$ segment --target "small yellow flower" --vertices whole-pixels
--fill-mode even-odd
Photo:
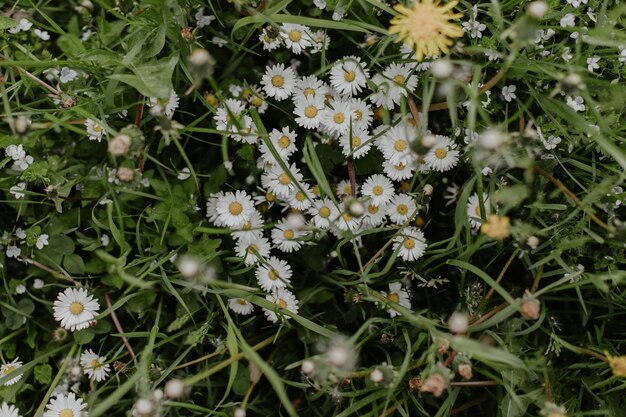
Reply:
[[[488,217],[487,223],[484,223],[481,227],[481,232],[485,234],[492,239],[497,240],[502,240],[510,235],[509,227],[510,223],[510,219],[506,216],[500,216],[493,214]]]
[[[611,356],[608,352],[605,352],[605,355],[608,360],[613,372],[616,377],[622,377],[622,378],[626,377],[626,355],[618,356],[620,357],[615,357]]]
[[[394,7],[400,14],[390,20],[389,34],[398,34],[398,41],[404,41],[407,46],[414,49],[416,53],[416,60],[421,61],[426,56],[439,56],[441,52],[447,53],[455,38],[463,36],[463,31],[459,25],[454,24],[449,21],[462,17],[462,13],[453,13],[452,8],[458,4],[457,0],[452,1],[443,6],[439,5],[439,0],[416,0],[411,9],[399,3]]]

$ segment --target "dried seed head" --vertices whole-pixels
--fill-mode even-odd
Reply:
[[[422,386],[422,380],[420,376],[412,377],[409,381],[409,387],[410,391],[416,393],[420,391]]]
[[[421,392],[428,392],[432,393],[436,397],[440,397],[447,388],[447,383],[445,379],[442,374],[436,373],[432,373],[426,380],[423,384],[420,389]]]
[[[134,170],[128,167],[120,166],[117,171],[117,176],[120,181],[125,182],[131,182],[134,178],[135,173]]]
[[[108,148],[109,152],[114,156],[120,156],[124,155],[129,151],[131,144],[131,138],[125,134],[121,134],[116,136],[109,141]]]

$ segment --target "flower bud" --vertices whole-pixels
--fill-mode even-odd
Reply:
[[[108,149],[110,153],[114,156],[120,156],[124,155],[129,151],[131,143],[131,139],[128,135],[124,134],[119,134],[110,140],[108,145]]]
[[[522,317],[528,320],[536,320],[540,317],[541,306],[540,301],[527,291],[523,299],[521,306],[521,313]]]
[[[134,170],[128,167],[120,166],[117,171],[117,176],[120,181],[125,182],[131,182],[134,178]]]
[[[448,324],[450,332],[454,334],[463,334],[466,332],[469,325],[469,316],[466,312],[455,311],[450,317]]]
[[[445,379],[440,373],[435,373],[430,375],[422,385],[420,389],[421,392],[428,392],[432,393],[436,397],[440,397],[447,388],[447,384]]]
[[[445,79],[449,78],[452,74],[454,70],[454,66],[449,60],[445,59],[440,59],[432,63],[431,70],[433,76],[439,79]]]
[[[15,120],[14,124],[16,132],[21,135],[27,133],[30,127],[31,121],[28,117],[22,116],[18,116]]]
[[[472,378],[473,376],[472,370],[472,366],[469,364],[462,364],[458,366],[458,372],[464,379],[468,380]]]
[[[185,385],[183,381],[179,379],[171,379],[166,383],[165,388],[165,394],[170,398],[174,399],[179,398],[183,396],[185,391]]]
[[[548,5],[543,1],[534,1],[528,4],[527,9],[528,13],[534,18],[539,20],[543,18],[549,9]]]
[[[315,362],[311,360],[304,360],[302,363],[301,367],[301,371],[305,374],[310,374],[314,372],[315,370]]]
[[[425,184],[423,188],[423,191],[424,195],[429,196],[431,195],[434,189],[434,187],[430,184]]]
[[[211,58],[207,50],[200,48],[202,49],[197,49],[192,52],[189,58],[189,62],[194,66],[198,67],[202,67],[206,65],[210,62]]]

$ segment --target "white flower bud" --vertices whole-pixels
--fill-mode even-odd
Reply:
[[[121,134],[116,136],[109,141],[108,148],[109,152],[114,156],[120,156],[124,155],[129,151],[131,143],[131,138],[125,134]]]
[[[138,400],[137,400],[134,406],[134,407],[136,411],[139,415],[146,415],[150,414],[153,410],[153,405],[151,401],[147,399],[143,398],[142,398]]]
[[[365,212],[365,207],[363,203],[361,201],[357,200],[354,200],[350,201],[347,208],[350,215],[354,216],[355,217],[361,217]]]
[[[479,145],[486,149],[490,149],[491,150],[496,149],[501,146],[505,139],[505,137],[500,131],[493,129],[489,129],[481,134],[478,139]]]
[[[542,19],[548,11],[549,9],[548,5],[543,1],[534,1],[530,3],[529,3],[527,7],[527,10],[529,14],[533,17],[537,19]]]
[[[423,191],[424,195],[429,196],[433,193],[434,187],[430,184],[425,184],[423,188]]]
[[[302,214],[298,213],[291,213],[286,216],[285,222],[287,226],[291,229],[297,230],[301,230],[305,226],[306,222],[306,220]]]
[[[200,270],[201,266],[197,259],[191,256],[182,256],[178,263],[178,268],[184,278],[191,278],[197,275]]]
[[[435,135],[429,134],[423,137],[421,141],[422,146],[423,146],[426,148],[431,148],[435,145],[436,141],[436,139]]]
[[[454,70],[454,66],[449,60],[445,59],[440,59],[432,63],[431,70],[434,77],[441,79],[445,79],[449,78],[452,74]]]
[[[123,182],[129,182],[133,180],[134,178],[134,170],[128,167],[123,166],[118,168],[117,173],[117,177]]]
[[[539,243],[539,239],[535,236],[529,236],[526,242],[526,243],[531,249],[535,249],[538,245]]]
[[[301,371],[305,374],[311,374],[315,369],[315,365],[314,361],[310,360],[304,360],[302,363],[301,367]]]
[[[189,61],[193,66],[200,67],[207,65],[210,61],[210,56],[207,50],[203,49],[197,49],[192,52],[192,53],[189,58]]]
[[[466,332],[469,325],[469,317],[467,313],[458,311],[455,311],[451,316],[448,322],[449,329],[451,333],[456,334],[462,334]]]
[[[234,415],[234,417],[246,417],[246,411],[244,408],[240,407],[239,407],[235,410]]]
[[[378,383],[383,382],[384,378],[384,374],[381,369],[376,368],[378,369],[374,369],[370,375],[370,380],[375,383]]]
[[[27,133],[30,127],[31,121],[28,117],[22,116],[20,116],[16,118],[14,123],[15,129],[18,134],[23,134]]]
[[[165,393],[167,397],[176,399],[182,397],[184,394],[185,389],[185,385],[183,381],[179,379],[171,379],[166,383],[165,388]]]

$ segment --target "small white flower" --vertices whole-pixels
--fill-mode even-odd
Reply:
[[[103,126],[91,119],[86,119],[85,124],[89,140],[96,140],[100,142],[102,138],[106,133]]]
[[[107,359],[106,357],[97,355],[93,350],[89,349],[83,352],[80,357],[80,363],[82,367],[85,374],[88,375],[89,379],[94,380],[99,382],[105,380],[108,376],[109,371],[110,373],[110,366],[106,363]]]
[[[46,31],[42,31],[39,29],[34,29],[34,34],[42,40],[46,41],[50,39],[50,36],[48,32]]]
[[[295,122],[300,126],[307,129],[315,129],[320,125],[321,121],[322,112],[325,108],[324,103],[324,99],[319,95],[314,96],[310,95],[297,101],[296,106],[294,110]]]
[[[588,0],[567,0],[567,3],[572,5],[572,6],[576,8],[580,7],[581,4],[587,4],[588,2]]]
[[[367,154],[371,148],[372,145],[371,136],[365,127],[353,124],[352,129],[342,134],[339,141],[342,151],[345,156],[351,156],[355,159],[359,159]]]
[[[87,411],[85,411],[88,406],[81,398],[76,398],[75,393],[71,392],[67,395],[59,394],[48,403],[46,407],[47,409],[43,415],[43,417],[87,417]]]
[[[15,232],[15,234],[18,238],[19,239],[24,239],[26,238],[26,234],[23,229],[19,228],[17,228]]]
[[[414,261],[421,257],[425,252],[427,245],[422,231],[414,227],[405,227],[400,234],[393,239],[394,243],[393,249],[398,251],[398,256],[406,261]]]
[[[390,128],[382,135],[377,143],[378,147],[387,161],[394,165],[410,165],[416,161],[416,154],[411,148],[411,144],[415,141],[417,134],[415,127],[406,123],[400,123]]]
[[[402,224],[410,220],[415,215],[417,206],[414,198],[406,194],[397,194],[390,202],[387,208],[387,214],[392,222],[396,224]]]
[[[212,43],[218,47],[220,47],[220,48],[228,44],[228,41],[222,37],[217,36],[213,36],[211,40]]]
[[[242,298],[230,298],[229,301],[229,308],[238,314],[244,315],[248,315],[252,313],[254,309],[254,305],[248,301]]]
[[[578,112],[582,112],[586,110],[586,106],[585,106],[583,97],[581,96],[572,97],[568,95],[566,98],[566,104],[575,111]]]
[[[13,34],[17,34],[21,31],[28,31],[32,27],[32,23],[27,20],[28,19],[23,18],[19,20],[18,26],[9,29],[8,31]]]
[[[326,1],[327,0],[314,0],[313,2],[315,6],[319,8],[321,10],[325,9],[327,4]]]
[[[335,63],[331,69],[330,74],[330,82],[335,91],[344,95],[351,96],[361,92],[367,84],[367,80],[369,76],[369,72],[359,58],[355,56],[347,56]]]
[[[177,175],[177,179],[180,180],[185,180],[189,178],[190,176],[190,171],[188,167],[184,167]]]
[[[472,194],[468,199],[466,211],[471,227],[476,230],[480,228],[482,222],[482,218],[480,208],[479,198],[477,193]],[[491,213],[489,198],[487,194],[483,192],[483,198],[484,206],[486,213],[483,214],[486,219]]]
[[[216,19],[215,16],[211,15],[205,16],[204,13],[204,8],[201,8],[195,13],[194,18],[196,19],[197,25],[198,28],[202,28],[206,26],[209,26],[212,21]]]
[[[10,245],[12,246],[8,246],[6,250],[6,256],[9,258],[17,258],[19,257],[21,253],[21,249],[18,247],[14,245]]]
[[[282,25],[281,30],[281,36],[283,37],[286,47],[292,50],[293,53],[298,55],[312,45],[311,36],[307,27],[299,24],[293,24],[287,23]]]
[[[560,20],[560,26],[564,28],[567,27],[571,27],[575,26],[575,18],[574,14],[570,13],[565,14]]]
[[[573,54],[569,53],[571,52],[571,48],[567,47],[565,47],[562,52],[561,57],[564,61],[568,62],[573,58]]]
[[[26,291],[26,287],[22,284],[18,284],[15,289],[15,293],[19,295],[24,294]]]
[[[23,150],[23,145],[19,144],[20,145],[9,145],[5,150],[5,154],[10,157],[15,161],[21,160],[25,158],[26,157],[26,153],[24,149]]]
[[[306,232],[294,228],[289,225],[287,221],[282,220],[272,229],[271,234],[272,240],[276,248],[284,252],[289,253],[297,251],[302,247],[302,243],[301,239],[306,236]]]
[[[83,288],[76,289],[72,288],[68,288],[64,291],[59,293],[53,307],[55,320],[59,321],[62,327],[71,331],[81,330],[89,327],[98,313],[100,306],[97,300]]]
[[[310,36],[313,43],[312,48],[311,46],[310,53],[313,54],[320,53],[321,51],[326,50],[329,46],[331,41],[330,37],[326,32],[322,30],[317,30],[319,31],[312,32]]]
[[[332,223],[339,215],[339,211],[330,199],[327,197],[322,200],[318,200],[314,202],[312,207],[309,210],[309,214],[311,214],[313,223],[317,228],[324,229],[329,229]]]
[[[35,289],[39,289],[43,288],[44,284],[44,281],[38,278],[34,280],[33,284],[33,288]]]
[[[516,85],[510,85],[508,86],[504,86],[502,89],[502,96],[504,97],[505,101],[510,102],[518,97],[516,95],[515,93],[516,89]]]
[[[24,198],[25,194],[23,192],[26,188],[26,184],[25,182],[21,182],[16,185],[11,187],[10,187],[9,191],[16,199],[20,199]]]
[[[175,111],[179,106],[179,98],[174,90],[172,90],[168,98],[164,100],[151,97],[150,100],[151,113],[157,116],[165,115],[170,120],[173,116]]]
[[[279,288],[266,296],[266,300],[267,300],[275,304],[275,307],[271,310],[263,308],[264,313],[269,321],[276,323],[278,320],[278,313],[282,310],[288,310],[293,313],[297,314],[299,310],[298,305],[298,301],[293,293],[284,288]],[[290,319],[290,316],[280,314],[285,319]]]
[[[429,168],[439,172],[445,172],[453,168],[458,162],[460,153],[457,149],[457,145],[448,137],[440,135],[436,135],[436,141],[434,146],[429,151],[424,158],[426,163]]]
[[[562,140],[560,137],[556,137],[552,135],[550,135],[547,140],[543,139],[543,137],[542,136],[542,141],[545,149],[547,150],[551,150],[556,148],[557,146]]]
[[[289,67],[285,68],[284,64],[278,64],[271,67],[267,66],[265,73],[262,78],[261,83],[263,85],[263,89],[268,96],[274,98],[278,101],[281,101],[289,97],[292,93],[294,89],[296,81],[296,75],[293,69]]]
[[[22,366],[22,362],[20,361],[18,356],[13,361],[3,364],[0,368],[0,377],[5,377],[9,375],[18,369]],[[3,383],[8,386],[15,384],[17,382],[22,378],[23,374],[20,374],[9,380]]]
[[[222,224],[229,227],[236,228],[240,228],[250,220],[251,214],[254,210],[254,203],[250,196],[244,191],[237,191],[234,193],[230,192],[225,194],[218,202],[216,207],[216,211],[220,218]]]
[[[290,265],[285,261],[272,256],[263,264],[259,264],[255,273],[256,278],[259,285],[264,291],[269,292],[279,288],[284,288],[289,286],[292,275],[292,270]]]
[[[462,23],[462,27],[465,32],[469,33],[471,38],[482,38],[482,32],[486,29],[486,25],[481,23],[476,20],[478,12],[477,5],[472,6],[472,18],[468,21]]]
[[[242,258],[246,265],[252,265],[258,263],[260,260],[268,257],[270,252],[271,246],[268,239],[259,235],[247,234],[239,239],[235,247],[235,252],[238,257]]]
[[[586,60],[588,71],[591,72],[595,72],[593,71],[600,68],[598,64],[600,57],[596,56],[592,56],[594,57],[590,57]]]
[[[391,201],[395,194],[393,183],[385,176],[378,174],[374,174],[366,180],[361,188],[362,195],[370,198],[371,205],[377,206],[381,206]]]
[[[70,82],[74,80],[79,76],[78,72],[74,70],[67,67],[63,67],[61,70],[59,78],[61,82],[62,83],[66,83]]]
[[[41,234],[37,239],[36,243],[36,247],[41,250],[42,249],[49,244],[48,240],[49,236],[46,234]]]
[[[259,40],[263,43],[263,49],[268,50],[266,51],[271,51],[278,48],[281,44],[281,37],[275,36],[277,37],[271,37],[269,31],[264,28],[259,36]]]
[[[110,239],[108,235],[106,234],[102,234],[100,241],[103,246],[107,246],[110,242]]]
[[[379,292],[390,301],[394,302],[398,304],[403,307],[410,309],[411,308],[411,304],[408,292],[402,285],[401,283],[398,282],[394,283],[389,283],[389,293],[383,291]],[[388,310],[390,317],[395,317],[401,314],[391,306]]]

